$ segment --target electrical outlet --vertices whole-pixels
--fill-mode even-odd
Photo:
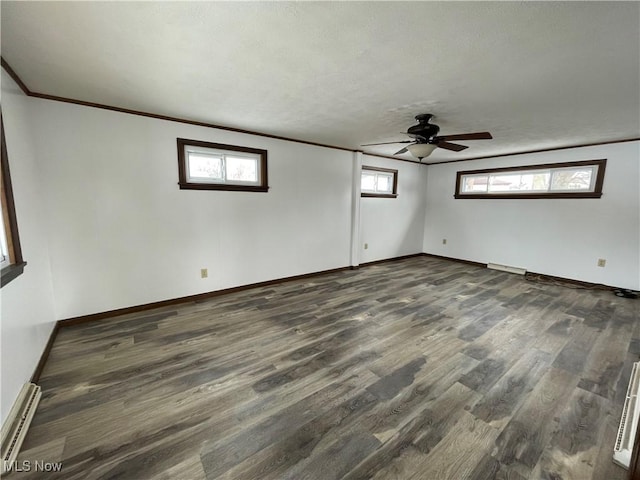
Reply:
[[[206,268],[202,268],[201,271],[201,278],[207,278],[208,276],[208,269]]]
[[[442,240],[442,244],[445,245],[447,244],[447,240],[446,238]]]
[[[365,242],[364,247],[365,250],[368,249],[368,243],[366,243]]]
[[[605,267],[606,263],[606,259],[601,259],[603,258],[599,259],[598,258],[597,266],[600,267]]]

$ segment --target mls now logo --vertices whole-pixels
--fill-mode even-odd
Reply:
[[[12,461],[14,462],[3,461],[3,472],[7,472],[11,470],[18,472],[30,472],[34,471],[39,472],[60,472],[62,469],[62,462],[52,462],[24,460],[22,461]]]

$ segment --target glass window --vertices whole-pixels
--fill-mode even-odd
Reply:
[[[488,181],[489,177],[486,175],[469,175],[464,178],[463,188],[463,192],[467,193],[472,192],[487,192],[488,185]]]
[[[226,156],[226,178],[231,181],[244,182],[248,182],[253,183],[257,182],[259,177],[258,159],[250,158]]]
[[[195,152],[187,152],[188,158],[188,165],[189,179],[194,180],[218,180],[223,181],[224,179],[222,167],[222,157]]]
[[[179,181],[180,189],[201,189],[247,191],[268,192],[267,177],[267,151],[263,150],[237,146],[210,143],[192,140],[178,139]]]
[[[363,166],[361,176],[361,196],[366,197],[386,197],[395,198],[397,195],[397,170],[379,168],[373,167]]]
[[[1,280],[0,285],[4,286],[23,273],[26,263],[23,259],[20,244],[13,194],[4,129],[2,118],[0,113],[1,143],[1,162],[2,176],[1,189],[2,221],[0,224],[0,272]]]
[[[555,170],[552,175],[551,188],[554,191],[569,191],[582,190],[593,191],[594,183],[596,177],[597,167],[591,166],[593,167],[575,168],[565,168]]]
[[[535,165],[519,167],[457,172],[455,198],[599,198],[602,194],[602,188],[606,163],[606,159],[554,164]]]
[[[8,245],[5,228],[4,221],[0,223],[0,269],[10,265],[10,258]]]
[[[363,171],[361,178],[361,191],[376,192],[376,174]]]

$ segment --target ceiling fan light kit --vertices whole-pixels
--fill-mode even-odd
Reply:
[[[429,156],[437,147],[437,145],[428,143],[416,143],[407,146],[407,149],[411,155],[421,160]]]
[[[433,114],[419,114],[415,118],[419,123],[410,127],[405,133],[414,140],[393,142],[389,142],[361,145],[366,146],[407,143],[410,144],[393,154],[398,155],[408,152],[413,156],[421,160],[431,155],[436,148],[441,148],[458,152],[469,147],[449,142],[449,140],[470,140],[493,139],[492,135],[488,132],[479,132],[473,133],[438,136],[440,126],[428,122],[433,118]]]

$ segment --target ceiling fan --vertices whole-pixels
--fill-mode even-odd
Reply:
[[[406,134],[414,139],[412,140],[367,144],[361,146],[368,146],[405,143],[410,144],[393,154],[398,155],[409,152],[415,157],[421,160],[429,155],[437,148],[459,152],[469,147],[449,142],[451,140],[469,140],[492,139],[492,135],[488,132],[480,132],[439,136],[437,135],[440,129],[438,125],[428,123],[433,116],[432,114],[420,114],[415,117],[419,124],[410,126]]]

